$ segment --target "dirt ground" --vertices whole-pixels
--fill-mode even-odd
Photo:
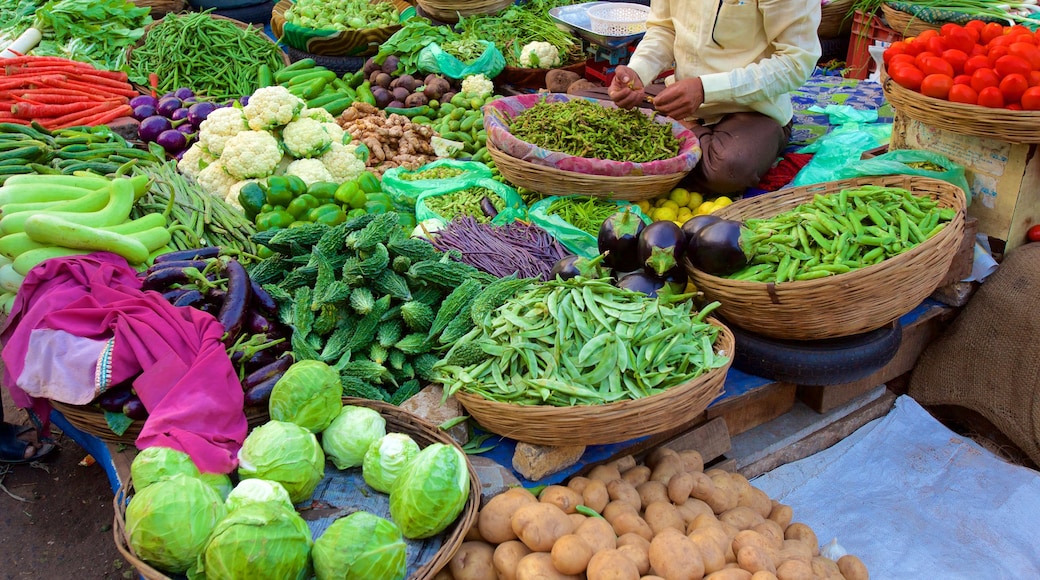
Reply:
[[[89,580],[135,578],[134,570],[119,554],[112,539],[113,493],[104,470],[98,465],[82,466],[78,464],[88,455],[78,444],[54,431],[60,449],[38,464],[0,465],[0,579],[75,579]],[[28,424],[25,412],[13,406],[5,391],[3,396],[5,420],[17,424]]]

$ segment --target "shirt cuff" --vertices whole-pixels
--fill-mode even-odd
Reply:
[[[713,73],[701,76],[705,103],[713,103],[721,101],[727,101],[732,99],[732,87],[730,82],[728,73]]]
[[[654,70],[654,65],[640,59],[633,58],[627,66],[637,73],[644,86],[650,85],[656,78],[657,74]]]

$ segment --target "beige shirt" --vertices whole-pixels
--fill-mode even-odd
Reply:
[[[817,32],[821,16],[821,0],[652,0],[644,38],[640,41],[628,65],[648,84],[675,64],[675,80],[701,77],[706,99],[696,115],[710,124],[724,114],[743,111],[758,111],[775,119],[782,125],[787,124],[793,116],[790,94],[810,77],[822,52]]]

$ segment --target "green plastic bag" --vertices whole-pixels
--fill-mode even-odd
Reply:
[[[576,227],[557,215],[548,213],[548,210],[554,201],[562,196],[550,196],[542,199],[532,205],[528,211],[528,219],[534,224],[546,230],[552,235],[570,252],[583,258],[593,258],[599,254],[597,237]],[[619,211],[627,208],[642,219],[646,224],[650,224],[653,220],[642,212],[638,206],[630,202],[621,200],[612,200],[618,207]]]
[[[453,79],[462,79],[468,76],[479,74],[483,74],[490,79],[498,75],[505,68],[505,59],[503,53],[490,41],[479,41],[485,44],[485,49],[481,56],[471,63],[467,64],[442,49],[438,43],[432,43],[426,46],[420,51],[417,65],[422,72],[442,74]]]
[[[449,194],[474,187],[484,187],[498,194],[502,198],[505,207],[489,222],[494,225],[504,225],[525,217],[527,209],[524,203],[515,189],[510,186],[487,177],[474,174],[455,177],[451,186],[425,191],[418,196],[416,204],[416,218],[418,222],[435,219],[446,223],[456,216],[442,216],[429,209],[424,201],[429,198]]]
[[[407,205],[411,207],[411,211],[415,211],[415,205],[421,193],[432,191],[436,191],[457,186],[458,180],[472,176],[483,178],[492,178],[491,169],[484,163],[446,158],[434,161],[414,170],[410,170],[400,167],[390,169],[383,173],[381,184],[383,191],[394,201],[395,205]],[[445,168],[462,171],[460,175],[448,178],[412,180],[404,179],[403,176],[419,173],[424,171],[439,168]]]
[[[919,150],[899,149],[868,159],[856,161],[842,168],[837,175],[837,179],[884,175],[907,174],[941,179],[959,187],[965,192],[966,200],[970,206],[972,194],[965,173],[965,168],[942,155],[931,151]],[[942,168],[940,171],[911,167],[909,163],[924,163],[931,163]]]
[[[799,171],[791,182],[791,186],[800,186],[836,180],[840,172],[847,166],[858,160],[862,153],[887,143],[891,134],[892,124],[870,123],[865,124],[851,123],[836,128],[811,144],[798,151],[802,153],[814,153],[813,158]]]

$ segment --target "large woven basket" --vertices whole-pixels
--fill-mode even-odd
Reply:
[[[821,7],[821,19],[818,29],[818,37],[822,39],[826,39],[838,37],[851,31],[852,23],[852,13],[855,0],[833,0],[833,1]]]
[[[494,14],[507,8],[513,4],[513,0],[417,0],[416,4],[426,14],[438,21],[446,23],[457,23],[461,17],[483,14]]]
[[[709,317],[709,321],[720,328],[715,345],[715,353],[729,357],[729,362],[698,377],[649,397],[599,405],[582,405],[567,407],[510,404],[490,401],[478,395],[459,391],[454,395],[472,417],[484,428],[491,432],[519,441],[549,446],[606,444],[622,442],[649,435],[664,432],[688,422],[706,409],[710,403],[722,393],[726,376],[733,360],[734,336],[726,326]]]
[[[883,3],[881,7],[882,12],[890,28],[905,37],[911,37],[916,36],[927,30],[940,30],[941,24],[929,22],[920,19],[911,14],[896,9],[891,7],[887,4]]]
[[[1040,143],[1040,111],[1021,111],[999,108],[992,108],[952,102],[927,96],[905,88],[888,77],[883,82],[884,95],[898,113],[926,124],[956,133],[986,138],[1011,143]]]
[[[447,565],[463,542],[467,533],[475,523],[481,499],[481,484],[471,463],[467,461],[470,484],[468,499],[461,513],[452,525],[442,532],[443,540],[439,551],[422,566],[409,572],[408,580],[430,580]],[[386,421],[386,431],[408,434],[422,448],[435,443],[458,446],[456,442],[444,431],[399,407],[378,401],[345,397],[342,404],[368,407],[378,411]],[[116,493],[113,502],[114,509],[113,536],[117,549],[145,580],[172,580],[167,575],[138,558],[130,547],[126,529],[125,514],[126,506],[133,493],[133,482],[129,478]]]
[[[963,190],[948,182],[931,178],[906,175],[893,175],[842,180],[792,188],[741,200],[714,213],[720,217],[731,219],[768,218],[810,201],[817,194],[837,193],[843,189],[865,185],[900,187],[936,200],[939,207],[956,209],[955,219],[938,233],[914,248],[875,265],[820,279],[786,282],[779,284],[734,280],[710,275],[687,265],[691,281],[706,298],[720,302],[719,313],[729,322],[753,332],[774,338],[794,340],[814,340],[854,335],[880,328],[912,310],[931,294],[946,274],[963,235],[966,204]]]
[[[381,27],[352,30],[318,30],[292,25],[286,21],[284,14],[293,4],[293,0],[281,0],[274,7],[271,18],[271,28],[274,35],[287,45],[299,50],[316,55],[342,57],[358,57],[375,55],[381,44],[402,28],[400,24]],[[372,3],[388,1],[393,3],[398,12],[403,12],[412,6],[405,0],[372,0]]]

